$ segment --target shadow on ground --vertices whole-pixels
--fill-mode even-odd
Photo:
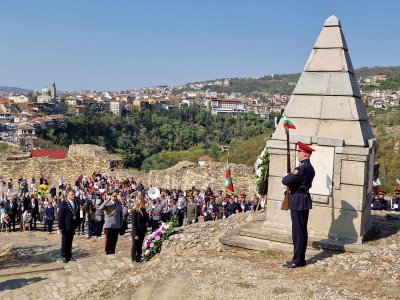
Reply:
[[[308,259],[306,261],[308,265],[316,263],[318,261],[319,261],[332,257],[336,255],[343,254],[343,251],[327,250],[322,250],[322,251],[314,255]]]
[[[363,242],[367,243],[372,241],[376,241],[380,239],[387,238],[398,233],[400,230],[400,214],[388,213],[384,215],[371,215],[372,225],[371,229],[365,237]]]
[[[30,277],[32,278],[13,279],[7,280],[3,282],[0,283],[0,292],[6,290],[11,290],[20,288],[30,284],[44,280],[48,279],[47,278],[41,277]]]
[[[37,264],[41,264],[53,262],[61,258],[60,248],[56,248],[46,249],[42,247],[34,246],[28,246],[26,247],[16,247],[11,250],[15,255],[9,259],[4,261],[0,262],[0,269],[2,270],[10,268],[17,268],[31,266]],[[73,250],[73,255],[76,259],[83,258],[89,256],[89,252],[78,250]]]

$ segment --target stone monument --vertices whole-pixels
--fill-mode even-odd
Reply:
[[[310,212],[308,227],[310,244],[318,242],[337,245],[360,244],[370,225],[370,211],[371,207],[373,170],[376,147],[376,143],[367,116],[348,51],[347,45],[338,18],[333,15],[326,20],[284,113],[298,128],[290,131],[291,164],[292,168],[299,164],[296,160],[296,142],[300,141],[310,146],[316,150],[310,158],[315,169],[316,175],[310,192],[313,200],[313,208]],[[282,119],[267,146],[270,156],[269,185],[266,222],[258,228],[249,226],[240,231],[240,235],[277,241],[291,243],[291,228],[290,211],[280,210],[285,188],[280,181],[286,172],[286,137]]]

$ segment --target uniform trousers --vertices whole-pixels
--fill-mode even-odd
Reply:
[[[142,254],[142,247],[145,235],[144,234],[142,235],[138,235],[138,240],[135,240],[134,236],[132,236],[132,247],[131,254],[132,262],[140,262]]]
[[[63,230],[62,235],[61,252],[61,256],[69,260],[72,256],[72,247],[73,239],[75,232],[75,230]]]
[[[295,211],[291,210],[292,230],[292,237],[294,249],[294,255],[292,261],[297,264],[305,264],[305,255],[307,246],[308,238],[307,224],[308,222],[309,210],[301,211]]]
[[[118,240],[118,237],[120,230],[118,227],[117,229],[111,228],[106,228],[105,231],[105,248],[106,254],[115,254],[116,245]]]

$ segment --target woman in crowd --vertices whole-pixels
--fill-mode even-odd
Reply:
[[[146,210],[145,206],[145,202],[142,198],[138,198],[135,202],[134,206],[132,210],[132,247],[131,254],[132,262],[140,262],[142,253],[142,246],[147,229],[148,216]]]
[[[47,225],[48,234],[51,234],[53,230],[53,225],[55,217],[55,209],[54,209],[52,201],[50,201],[49,200],[48,205],[45,210],[45,221]]]
[[[81,204],[84,203],[80,201],[79,221],[77,231],[78,229],[78,235],[82,234],[83,236],[84,234],[85,221],[86,215],[85,211],[86,207],[86,202],[85,204]]]
[[[7,227],[8,223],[7,218],[7,213],[4,205],[3,202],[0,202],[0,225],[1,231],[3,231],[3,227],[7,232]]]
[[[151,225],[152,223],[152,232],[156,231],[159,227],[160,226],[159,223],[161,220],[161,214],[162,208],[161,201],[158,197],[153,203],[153,205],[151,209],[152,220]]]
[[[168,219],[171,220],[174,216],[178,214],[178,209],[176,203],[177,202],[173,199],[168,200],[170,201],[168,212]]]
[[[120,235],[124,235],[126,230],[128,229],[128,209],[126,201],[122,201],[123,219],[123,224],[120,230]]]
[[[103,225],[104,223],[104,215],[102,209],[100,209],[100,207],[103,202],[102,198],[105,197],[102,195],[98,195],[96,199],[95,206],[96,211],[95,214],[95,224],[96,228],[95,233],[96,231],[96,237],[101,237]]]

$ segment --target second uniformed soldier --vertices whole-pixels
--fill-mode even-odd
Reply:
[[[379,190],[378,195],[378,199],[380,203],[382,211],[383,210],[388,210],[389,207],[388,202],[385,198],[384,195],[385,197],[385,191],[383,190]]]
[[[400,211],[400,191],[399,189],[395,189],[394,192],[395,195],[394,196],[391,200],[390,203],[390,209],[396,211]]]

